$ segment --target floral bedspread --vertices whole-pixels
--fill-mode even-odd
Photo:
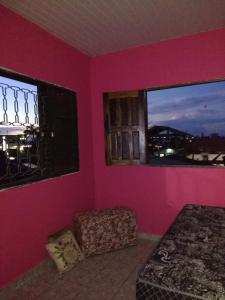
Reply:
[[[195,295],[200,299],[210,299],[225,300],[225,208],[194,205],[186,205],[177,217],[154,251],[139,274],[138,282],[143,282],[147,285],[165,289],[165,291],[175,291],[189,295]],[[140,297],[137,299],[146,299]],[[149,300],[154,298],[145,298]],[[178,297],[175,299],[182,299]]]

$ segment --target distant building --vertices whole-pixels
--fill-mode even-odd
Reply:
[[[186,132],[181,131],[174,128],[169,127],[165,126],[154,126],[148,129],[148,150],[150,159],[166,159],[172,162],[176,162],[175,164],[207,165],[215,165],[224,166],[225,160],[225,137],[221,137],[216,134],[209,136],[194,137],[194,136]]]

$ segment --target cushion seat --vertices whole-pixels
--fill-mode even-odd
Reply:
[[[123,248],[124,247],[136,245],[137,241],[137,228],[136,219],[134,211],[128,208],[114,208],[110,209],[107,209],[83,212],[79,213],[75,216],[75,227],[76,235],[80,244],[82,250],[85,256],[102,253],[114,250]]]

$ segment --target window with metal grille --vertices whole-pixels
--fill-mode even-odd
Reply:
[[[0,188],[3,188],[40,180],[46,178],[79,171],[78,146],[77,119],[76,99],[76,95],[73,91],[60,87],[6,71],[0,69]]]

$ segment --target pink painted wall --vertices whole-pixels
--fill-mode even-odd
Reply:
[[[0,288],[47,257],[44,247],[48,235],[70,223],[75,212],[84,209],[108,207],[114,205],[127,205],[136,209],[140,231],[158,234],[162,234],[182,206],[188,202],[209,204],[225,206],[225,170],[204,168],[169,168],[144,166],[106,167],[104,159],[104,138],[102,93],[106,91],[128,90],[200,80],[219,78],[225,78],[225,30],[219,30],[124,51],[90,59],[19,16],[0,6],[1,33],[0,66],[43,80],[69,87],[77,92],[78,100],[80,155],[81,172],[75,174],[0,192]]]
[[[194,203],[225,206],[225,169],[170,167],[130,166],[119,166],[109,167],[105,166],[104,152],[103,104],[102,93],[110,91],[140,89],[151,87],[219,78],[225,78],[225,30],[218,30],[163,42],[98,57],[92,59],[91,70],[91,79],[93,143],[94,149],[95,195],[96,207],[100,208],[115,205],[127,205],[136,209],[140,231],[156,234],[162,234],[185,203]]]
[[[1,6],[0,7],[0,22],[1,26],[0,51],[0,66],[22,73],[29,76],[71,88],[77,92],[78,102],[80,161],[80,172],[75,174],[4,191],[0,191],[0,287],[5,285],[22,273],[28,270],[48,256],[44,247],[48,235],[72,222],[73,215],[77,211],[92,208],[94,204],[93,199],[94,189],[91,127],[90,93],[90,59],[76,50],[50,35],[41,29]]]

